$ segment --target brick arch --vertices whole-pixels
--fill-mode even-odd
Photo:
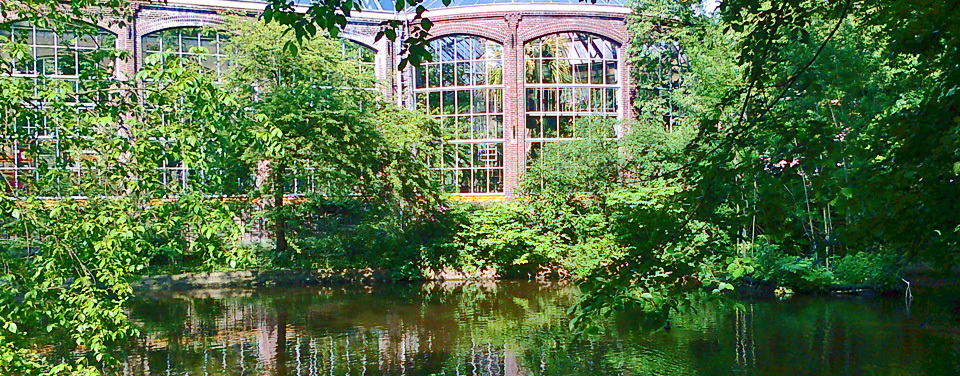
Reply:
[[[99,20],[95,23],[90,22],[78,19],[72,19],[70,23],[77,24],[82,24],[95,27],[101,30],[112,34],[116,37],[120,36],[124,29],[107,19]],[[22,21],[30,23],[29,20],[21,18],[11,18],[9,19],[0,19],[0,23],[7,24],[11,24]]]
[[[375,52],[379,52],[379,48],[376,48],[374,38],[369,36],[359,34],[349,33],[342,33],[337,37],[342,39],[347,40],[363,47],[368,48]]]
[[[536,22],[532,25],[528,24],[526,28],[523,27],[526,20],[521,21],[521,29],[518,33],[518,39],[525,45],[526,43],[548,35],[567,32],[580,32],[594,35],[608,39],[622,46],[627,44],[629,40],[625,22],[622,20],[592,20],[588,18],[566,18],[558,20],[552,20],[544,22]]]
[[[214,14],[204,14],[200,15],[175,15],[161,18],[144,22],[138,25],[137,36],[139,38],[151,33],[168,29],[214,26],[221,25],[224,21],[222,17]]]
[[[429,35],[431,40],[454,35],[470,35],[484,38],[498,43],[502,45],[506,44],[507,37],[505,30],[506,23],[501,20],[499,23],[494,23],[478,21],[462,21],[458,20],[446,22],[439,21],[431,27]]]

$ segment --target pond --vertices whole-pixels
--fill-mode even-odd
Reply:
[[[670,329],[641,329],[636,314],[624,313],[607,321],[601,333],[576,337],[568,331],[566,309],[577,300],[577,288],[559,283],[515,282],[487,283],[446,283],[437,283],[342,287],[305,287],[247,290],[220,290],[137,297],[131,315],[143,329],[142,336],[127,358],[123,373],[130,375],[725,375],[935,375],[960,374],[960,295],[955,291],[922,291],[908,308],[902,297],[847,298],[798,296],[784,300],[743,298],[735,302],[710,301],[674,318]]]

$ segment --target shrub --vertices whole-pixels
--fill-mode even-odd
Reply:
[[[835,282],[839,284],[862,285],[869,285],[881,287],[888,287],[896,283],[904,263],[900,257],[885,252],[859,252],[835,258],[831,262],[832,269],[835,277]]]

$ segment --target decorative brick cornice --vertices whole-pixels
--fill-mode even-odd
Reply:
[[[430,38],[437,38],[450,35],[474,35],[495,41],[502,44],[507,43],[507,34],[504,29],[504,25],[502,19],[492,18],[478,19],[458,19],[436,20],[430,30]]]
[[[544,16],[528,16],[521,24],[517,37],[524,43],[547,35],[565,32],[582,32],[597,35],[611,40],[621,45],[627,44],[629,38],[625,20],[614,18],[600,18],[570,17]]]
[[[167,29],[189,27],[195,27],[216,26],[224,23],[224,18],[217,14],[210,14],[181,12],[177,12],[173,14],[163,14],[155,18],[148,15],[142,18],[137,24],[137,38],[154,32]]]

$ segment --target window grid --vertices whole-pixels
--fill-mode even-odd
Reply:
[[[352,61],[356,63],[356,71],[365,84],[369,83],[369,87],[374,87],[376,82],[375,61],[376,54],[373,49],[367,47],[346,39],[341,39],[341,44],[343,55],[345,61]]]
[[[474,36],[450,36],[432,41],[429,47],[435,61],[425,63],[415,69],[414,95],[417,106],[427,111],[439,120],[445,137],[441,150],[439,166],[443,184],[449,192],[463,194],[495,194],[503,192],[503,155],[504,139],[503,120],[502,45]]]
[[[619,81],[619,63],[616,44],[603,38],[583,33],[557,33],[529,42],[525,47],[525,100],[526,104],[525,131],[527,166],[531,166],[541,160],[543,148],[550,143],[571,140],[579,138],[578,125],[589,118],[603,117],[614,118],[619,117],[620,86]],[[609,129],[610,138],[617,136],[615,129]]]
[[[143,48],[146,56],[167,52],[171,55],[161,55],[161,59],[171,58],[182,59],[196,59],[208,70],[217,74],[217,79],[221,78],[226,68],[226,50],[227,36],[200,28],[176,28],[151,33],[143,37]],[[208,173],[217,174],[223,171],[205,171],[192,168],[172,155],[158,166],[161,182],[171,190],[186,189],[191,184],[195,184],[205,181]],[[355,61],[357,71],[364,82],[364,88],[374,88],[376,80],[375,69],[375,52],[370,48],[349,40],[340,39],[344,61]],[[302,195],[311,192],[324,192],[328,190],[318,177],[316,169],[311,167],[289,168],[288,175],[289,184],[283,189],[287,194]],[[256,179],[252,175],[248,177],[237,177],[235,184],[239,189],[251,186]],[[207,49],[207,53],[190,52],[195,47],[203,47]]]
[[[38,96],[43,88],[65,90],[69,101],[76,109],[77,115],[92,104],[97,89],[108,85],[113,71],[114,62],[107,54],[97,53],[101,50],[113,48],[116,36],[100,28],[94,33],[80,25],[66,27],[59,33],[51,29],[38,27],[30,23],[20,21],[0,27],[0,48],[9,43],[24,44],[30,55],[29,59],[13,60],[12,71],[7,75],[32,81],[33,95]],[[14,113],[14,120],[7,124],[0,138],[0,190],[13,191],[28,188],[31,181],[39,179],[46,169],[66,172],[59,178],[80,177],[84,172],[80,163],[81,159],[97,157],[93,151],[81,150],[70,156],[63,143],[75,141],[83,132],[78,129],[66,129],[60,122],[35,115]],[[59,195],[65,192],[37,192],[42,194]],[[12,57],[4,53],[0,58],[10,61]]]
[[[222,78],[226,67],[226,55],[225,46],[227,38],[216,31],[195,27],[187,27],[161,30],[147,34],[142,37],[142,47],[144,54],[144,58],[154,55],[160,55],[160,64],[166,64],[168,59],[174,59],[179,62],[188,61],[193,61],[199,64],[202,70],[213,74],[218,81]],[[205,180],[206,171],[194,169],[172,153],[168,153],[157,167],[158,178],[166,189],[174,192],[188,189],[191,184],[196,184]],[[165,149],[172,140],[167,139],[152,140],[161,143]],[[166,115],[161,115],[161,121],[165,124],[168,120]]]
[[[147,34],[142,38],[144,55],[145,57],[166,52],[181,61],[186,60],[193,60],[197,62],[205,69],[215,74],[218,79],[222,77],[225,66],[226,53],[222,49],[226,38],[217,32],[194,27],[161,30]],[[166,63],[167,56],[161,54],[161,62]],[[196,48],[202,48],[207,51],[200,54]]]

